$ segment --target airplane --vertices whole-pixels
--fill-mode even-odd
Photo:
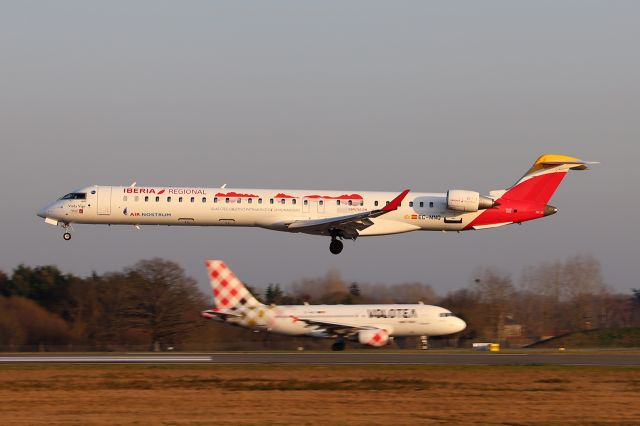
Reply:
[[[265,305],[257,300],[222,260],[206,260],[205,264],[214,296],[214,308],[200,313],[203,317],[254,330],[294,336],[305,336],[336,339],[332,346],[332,350],[339,351],[345,349],[345,340],[351,340],[367,346],[380,347],[389,344],[392,338],[398,336],[420,336],[425,343],[427,337],[453,334],[466,329],[466,323],[448,310],[437,306],[418,304],[321,305]]]
[[[89,186],[67,194],[36,213],[48,224],[63,226],[65,240],[71,240],[71,223],[87,224],[132,225],[138,229],[143,225],[190,226],[233,226],[258,227],[280,231],[330,236],[330,253],[339,254],[343,249],[343,239],[404,233],[415,231],[459,231],[488,229],[545,217],[557,213],[557,208],[547,203],[569,170],[586,170],[588,164],[597,164],[564,155],[546,154],[539,157],[526,174],[508,189],[491,191],[488,196],[475,191],[452,189],[444,193],[410,192],[409,188],[400,193],[365,191],[263,189],[228,189],[225,184],[221,188],[137,186],[135,182],[129,186]]]

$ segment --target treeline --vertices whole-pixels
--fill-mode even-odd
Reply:
[[[62,273],[56,266],[18,266],[10,276],[0,271],[0,350],[153,350],[173,348],[184,350],[286,348],[298,346],[326,347],[327,343],[251,332],[202,319],[199,312],[211,306],[211,296],[200,291],[195,281],[176,263],[158,258],[140,261],[122,271],[82,277]],[[632,294],[617,294],[604,285],[598,261],[589,256],[574,256],[558,262],[529,267],[515,280],[507,273],[491,268],[477,271],[467,287],[439,297],[428,284],[416,282],[385,284],[345,282],[336,271],[330,271],[324,277],[300,280],[284,287],[280,284],[256,285],[252,290],[257,297],[267,304],[336,303],[352,304],[367,303],[426,303],[446,307],[466,320],[469,328],[459,335],[445,340],[453,344],[468,344],[473,340],[490,340],[522,344],[544,337],[585,329],[640,327],[640,290],[633,290]]]

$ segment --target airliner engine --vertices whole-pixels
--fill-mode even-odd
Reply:
[[[387,330],[381,329],[374,329],[370,330],[363,330],[358,333],[358,339],[359,343],[372,346],[377,347],[385,346],[389,341],[389,334]]]
[[[451,210],[465,212],[475,212],[479,210],[487,209],[496,206],[496,201],[488,197],[482,196],[477,192],[473,191],[452,189],[452,190],[447,191],[447,208]]]

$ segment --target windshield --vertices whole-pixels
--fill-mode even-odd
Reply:
[[[70,193],[60,198],[62,200],[70,200],[74,199],[79,200],[85,200],[86,198],[86,193]]]

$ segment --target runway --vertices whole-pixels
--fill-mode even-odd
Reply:
[[[263,364],[328,365],[525,365],[605,366],[640,366],[640,355],[625,354],[529,353],[466,353],[462,354],[440,353],[421,353],[363,352],[352,353],[273,352],[218,352],[205,354],[152,354],[136,355],[132,354],[120,355],[60,355],[52,356],[35,354],[0,356],[0,364],[40,364],[44,363],[73,364],[207,364],[218,365]]]

